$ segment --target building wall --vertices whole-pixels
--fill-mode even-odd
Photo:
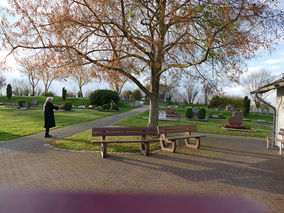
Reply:
[[[284,87],[282,87],[277,89],[277,93],[276,108],[276,114],[277,118],[276,123],[276,131],[278,138],[282,139],[282,137],[278,135],[280,128],[284,128]]]

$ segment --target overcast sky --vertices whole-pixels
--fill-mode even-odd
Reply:
[[[257,72],[263,68],[268,69],[266,70],[272,71],[273,75],[278,75],[284,72],[284,40],[282,43],[276,47],[274,51],[270,53],[266,52],[261,53],[259,57],[249,61],[247,61],[248,69],[248,73],[253,72]],[[6,78],[8,83],[12,81],[12,79],[22,79],[25,77],[17,70],[19,67],[11,55],[7,59],[7,64],[14,68],[12,72],[0,71]],[[54,82],[49,90],[59,94],[56,95],[61,95],[61,90],[64,85],[68,89],[66,90],[71,90],[77,93],[78,90],[74,82],[69,81],[65,82]],[[87,85],[87,86],[83,87],[83,90],[86,94],[86,91],[91,91],[108,87],[108,84],[103,84],[98,82],[94,82]],[[226,95],[239,95],[244,96],[244,94],[241,86],[234,86],[230,88],[226,88]],[[126,88],[131,90],[136,89],[136,86],[129,83],[126,86]],[[0,0],[0,6],[7,6],[7,0]],[[0,62],[7,54],[7,52],[0,52]],[[284,0],[281,0],[280,7],[284,9]],[[273,104],[275,101],[275,96],[270,100]],[[3,94],[5,89],[5,88],[1,90]],[[43,88],[42,83],[40,86]]]

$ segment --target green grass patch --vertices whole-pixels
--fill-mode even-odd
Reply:
[[[198,132],[222,134],[239,136],[243,136],[264,137],[267,133],[272,131],[271,127],[272,125],[258,123],[252,122],[242,122],[246,125],[256,130],[256,132],[242,132],[230,131],[222,129],[222,125],[227,123],[227,119],[213,119],[209,118],[207,122],[189,121],[182,118],[179,122],[159,121],[159,125],[183,125],[196,124],[198,128]],[[52,145],[58,148],[76,150],[83,150],[98,151],[101,149],[99,144],[94,145],[89,142],[92,140],[91,131],[86,131],[66,138],[62,140],[59,140],[52,142]],[[147,111],[134,116],[128,117],[121,120],[115,123],[115,125],[133,127],[143,127],[147,126],[147,120],[141,119],[143,117],[149,117],[149,112]],[[136,144],[132,143],[125,143],[121,144],[108,144],[108,151],[113,152],[141,152],[141,144],[139,143]],[[272,121],[272,115],[256,114],[250,114],[248,119],[255,120],[261,120]],[[214,115],[222,114],[226,117],[232,116],[232,112],[224,111],[211,110],[207,110],[207,113],[210,113]],[[160,149],[160,143],[151,143],[150,150]],[[185,113],[185,109],[175,109],[179,114],[184,115]],[[161,105],[160,109],[163,110],[167,107]],[[114,140],[119,140],[119,137],[113,137]],[[125,140],[130,139],[128,136]],[[100,140],[100,138],[96,138],[96,140]]]
[[[92,137],[91,134],[92,134],[90,130],[89,131],[85,131],[65,138],[61,140],[57,140],[52,142],[51,145],[58,148],[63,149],[78,150],[99,151],[101,150],[101,145],[99,144],[91,144],[91,140],[101,140],[101,138],[99,137]],[[108,152],[140,152],[141,150],[141,143],[114,143],[112,144],[108,144],[107,148]],[[138,136],[121,136],[117,137],[111,136],[112,137],[107,137],[107,139],[112,140],[121,140],[140,139],[140,137]],[[150,145],[150,149],[151,151],[160,149],[160,143],[156,142],[157,143],[151,143]],[[152,138],[154,137],[150,137],[148,138]]]
[[[243,122],[243,124],[249,126],[255,130],[257,131],[255,132],[242,132],[225,130],[220,127],[224,126],[222,125],[227,123],[227,119],[213,119],[209,118],[207,122],[190,121],[188,120],[182,119],[181,118],[179,122],[163,121],[159,121],[158,125],[162,126],[166,125],[170,126],[171,125],[183,125],[196,124],[198,129],[198,132],[209,133],[224,134],[229,135],[248,136],[259,137],[263,137],[267,135],[267,133],[272,131],[271,126],[273,125],[250,122]],[[123,126],[140,127],[147,126],[147,120],[144,120],[140,118],[143,117],[148,117],[149,113],[150,112],[144,112],[137,115],[131,117],[125,118],[115,123],[115,125]],[[261,116],[261,118],[265,118],[266,115],[261,115],[259,116],[252,115],[254,116],[258,119]],[[177,113],[183,114],[181,113],[183,109],[177,109]],[[266,120],[269,122],[271,118],[267,115]],[[228,115],[225,113],[230,113],[232,112],[228,112],[224,113],[224,116]],[[220,114],[220,111],[218,111],[218,114]],[[266,119],[261,119],[261,120],[265,120]]]
[[[7,140],[28,135],[34,134],[39,132],[44,131],[43,125],[44,127],[43,110],[19,110],[3,107],[5,106],[0,106],[0,120],[3,122],[0,122],[0,140]],[[56,128],[58,128],[71,125],[90,121],[116,114],[123,112],[128,111],[134,108],[129,106],[123,106],[121,111],[113,112],[102,112],[94,110],[86,109],[75,109],[71,111],[59,111],[55,112]]]
[[[26,101],[24,102],[32,104],[32,100],[36,100],[38,101],[38,105],[43,105],[47,97],[41,96],[13,96],[11,97],[13,98],[9,99],[5,96],[0,96],[0,103],[14,104],[18,104],[18,101],[21,100]],[[90,104],[90,102],[89,98],[68,97],[67,97],[66,100],[66,101],[70,101],[74,106],[80,105],[84,105],[85,106]],[[53,104],[58,105],[63,105],[64,101],[63,103],[62,97],[53,96]]]

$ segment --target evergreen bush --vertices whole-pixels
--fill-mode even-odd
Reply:
[[[113,104],[112,106],[112,110],[117,110],[115,111],[119,110],[119,106],[117,104]]]
[[[25,102],[25,100],[19,100],[17,105],[21,107],[23,107],[23,105]]]
[[[187,107],[185,110],[185,114],[186,118],[192,119],[193,117],[193,111],[191,107]]]
[[[8,84],[6,90],[7,98],[10,99],[11,99],[12,95],[12,88],[10,84]]]
[[[206,115],[206,111],[205,108],[201,108],[200,110],[199,108],[198,114],[198,118],[201,119],[205,119]]]
[[[45,92],[47,93],[43,93],[42,96],[49,97],[51,97],[55,95],[51,92]]]
[[[141,100],[142,96],[142,94],[140,90],[137,89],[133,91],[132,96],[134,100]]]
[[[64,86],[62,89],[62,99],[64,103],[66,100],[67,91]]]
[[[245,117],[247,117],[249,115],[250,105],[250,98],[249,100],[248,96],[245,96],[243,100],[242,111]]]
[[[109,110],[110,109],[110,105],[108,104],[104,104],[103,103],[102,108],[104,111],[106,110]]]
[[[101,106],[105,104],[109,104],[112,101],[117,104],[119,101],[119,96],[117,92],[110,90],[97,90],[93,92],[92,92],[89,97],[91,105]]]
[[[63,110],[70,111],[72,110],[72,102],[68,101],[66,102],[65,102],[62,108]]]

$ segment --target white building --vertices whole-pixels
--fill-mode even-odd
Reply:
[[[274,137],[280,139],[284,139],[280,134],[279,136],[279,132],[281,128],[284,129],[284,72],[279,79],[278,77],[278,80],[274,81],[273,82],[263,86],[254,91],[251,92],[251,94],[256,94],[256,95],[270,91],[276,89],[277,91],[276,105],[275,107],[265,101],[260,98],[261,101],[265,104],[269,106],[273,109],[274,109]],[[280,143],[276,142],[276,145],[280,146]]]

